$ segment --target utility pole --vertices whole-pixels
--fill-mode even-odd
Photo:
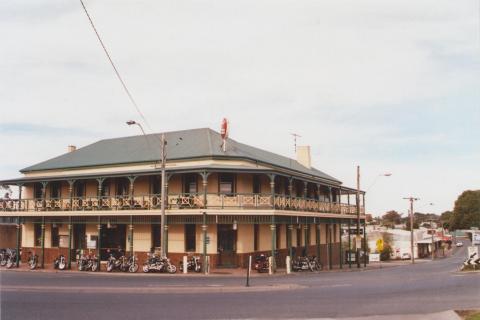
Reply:
[[[414,252],[414,226],[413,228],[414,216],[413,205],[414,201],[416,201],[420,200],[419,198],[411,197],[406,197],[402,198],[405,200],[409,200],[410,202],[410,221],[411,233],[410,238],[411,244],[411,261],[413,265],[415,263]]]
[[[357,180],[356,201],[357,220],[356,241],[356,252],[357,256],[356,258],[357,264],[357,268],[360,268],[360,249],[358,245],[361,241],[360,228],[360,166],[357,166]]]
[[[161,231],[160,237],[161,239],[161,257],[165,257],[165,250],[166,246],[165,239],[165,204],[166,200],[165,196],[165,186],[166,182],[165,163],[166,157],[165,147],[166,143],[165,139],[165,135],[166,134],[162,133],[161,138]]]

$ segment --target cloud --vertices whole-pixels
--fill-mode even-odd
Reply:
[[[151,1],[87,0],[86,4],[115,62],[154,131],[207,127],[218,129],[220,118],[228,117],[232,125],[231,136],[237,140],[292,157],[291,131],[302,135],[299,143],[311,145],[316,166],[352,186],[357,162],[372,176],[388,168],[395,169],[398,184],[417,183],[417,178],[404,172],[417,172],[423,186],[418,193],[438,192],[438,196],[451,203],[463,184],[470,185],[472,177],[479,178],[478,173],[469,170],[474,164],[468,157],[479,149],[480,120],[478,68],[480,64],[478,40],[478,3],[472,0],[453,2],[444,0],[410,1],[301,1],[277,0],[215,1],[209,0],[156,2]],[[140,120],[114,75],[79,3],[52,0],[0,2],[0,104],[2,111],[0,126],[1,148],[13,151],[0,166],[0,175],[12,176],[11,166],[19,168],[58,155],[69,144],[83,145],[104,138],[138,133],[124,124],[127,119]],[[424,185],[423,170],[434,176],[433,168],[448,173],[456,189],[443,188],[436,179],[435,187]],[[382,189],[371,195],[372,211],[380,212],[391,205],[401,205],[391,199],[389,189]]]

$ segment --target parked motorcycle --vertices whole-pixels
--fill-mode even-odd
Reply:
[[[82,254],[78,260],[77,262],[78,270],[81,271],[91,271],[95,272],[98,268],[98,260],[96,256],[97,255],[86,255]]]
[[[269,271],[269,261],[268,256],[265,255],[265,254],[261,254],[255,257],[254,269],[258,272],[260,273]]]
[[[142,267],[143,272],[147,273],[151,271],[161,272],[176,273],[176,266],[169,261],[171,260],[166,257],[161,257],[157,255],[149,253],[148,256],[147,261],[144,262],[143,269]]]
[[[54,267],[54,269],[64,270],[65,269],[67,264],[64,255],[61,255],[56,258],[55,259],[53,263]]]
[[[311,256],[309,257],[303,256],[305,257],[298,257],[292,261],[292,270],[295,271],[304,271],[309,270],[313,272],[313,271],[317,271],[321,269],[321,266],[315,256]]]
[[[28,264],[30,269],[33,270],[37,267],[38,261],[38,255],[37,255],[34,253],[30,252],[30,255],[28,259]]]
[[[107,272],[111,272],[116,269],[117,270],[121,270],[122,265],[124,265],[125,264],[124,259],[125,261],[125,256],[121,256],[119,259],[115,258],[114,254],[112,253],[110,253],[110,255],[108,259],[107,260],[107,266],[106,268]]]
[[[8,258],[7,249],[0,249],[0,266],[5,266],[7,263]]]
[[[6,267],[10,269],[11,268],[14,266],[16,266],[17,255],[17,251],[14,249],[7,249],[5,254],[6,256]]]
[[[187,259],[187,271],[201,272],[201,268],[202,268],[201,264],[201,260],[199,256],[192,256]],[[183,262],[182,260],[179,264],[179,269],[182,273],[183,271]]]

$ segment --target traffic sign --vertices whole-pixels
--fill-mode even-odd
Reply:
[[[378,239],[376,242],[376,246],[377,252],[382,252],[384,248],[384,242],[382,238]]]

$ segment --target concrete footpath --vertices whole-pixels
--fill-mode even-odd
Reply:
[[[72,263],[72,270],[62,270],[54,269],[50,264],[45,266],[45,268],[39,268],[32,270],[30,270],[27,263],[21,263],[20,267],[8,269],[4,268],[0,268],[0,271],[23,272],[37,272],[60,273],[87,273],[100,275],[104,274],[113,275],[130,275],[134,276],[143,275],[177,276],[184,276],[189,277],[194,276],[198,277],[209,276],[229,276],[246,277],[246,269],[240,268],[225,268],[211,269],[208,275],[201,273],[190,272],[186,274],[178,271],[174,274],[160,273],[150,272],[152,273],[143,273],[140,267],[137,273],[120,272],[118,271],[106,272],[106,266],[102,262],[101,270],[96,272],[86,271],[78,271],[75,263]],[[379,262],[373,262],[364,267],[363,263],[359,269],[355,263],[351,267],[347,264],[340,268],[337,264],[331,269],[326,269],[319,271],[310,272],[310,271],[291,272],[290,275],[294,275],[306,273],[314,273],[318,274],[327,273],[352,272],[358,272],[396,267],[411,264],[410,260],[390,260],[392,261],[377,263]],[[286,269],[282,268],[278,268],[276,272],[272,275],[265,273],[259,273],[253,269],[251,273],[251,277],[286,276]],[[417,259],[415,263],[423,263],[432,261],[428,259]]]
[[[426,320],[463,320],[456,312],[452,310],[427,314],[413,314],[391,315],[383,315],[363,317],[345,318],[319,318],[316,320],[331,320],[335,319],[346,320],[406,320],[419,320],[417,319]]]

